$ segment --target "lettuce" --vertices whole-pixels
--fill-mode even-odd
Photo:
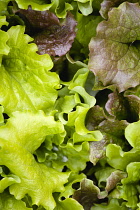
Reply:
[[[139,4],[130,4],[125,2],[117,8],[113,8],[109,13],[109,19],[100,23],[97,28],[97,36],[91,40],[89,48],[90,48],[89,65],[89,69],[93,71],[100,81],[102,82],[103,86],[108,86],[113,84],[117,89],[121,92],[131,87],[136,87],[139,83],[139,40],[140,40],[139,35],[140,34],[139,27],[140,9]]]
[[[140,192],[140,142],[140,85],[139,66],[140,2],[136,0],[131,1],[117,0],[113,1],[101,0],[76,0],[58,1],[32,0],[28,1],[18,0],[2,0],[0,4],[0,209],[9,210],[72,210],[94,210],[105,209],[138,210],[140,206],[139,198]]]

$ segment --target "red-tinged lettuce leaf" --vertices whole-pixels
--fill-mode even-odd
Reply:
[[[127,173],[126,173],[122,171],[117,170],[111,173],[111,174],[107,179],[107,183],[105,189],[107,192],[108,192],[115,188],[118,183],[123,179],[127,177]]]
[[[130,110],[132,114],[133,113],[133,115],[130,116],[132,117],[134,115],[134,118],[138,120],[140,115],[140,86],[136,86],[138,87],[125,91],[124,95],[127,99],[130,106]]]
[[[118,182],[119,184],[120,182],[123,178],[127,177],[127,174],[124,172],[120,170],[117,170],[113,168],[109,167],[104,167],[106,168],[101,168],[96,170],[95,175],[95,176],[98,181],[98,186],[103,189],[108,193],[117,186]]]
[[[124,0],[111,0],[113,1],[109,0],[103,0],[102,4],[101,2],[101,7],[100,12],[101,16],[106,19],[108,18],[108,13],[113,7],[117,7],[122,3],[126,1]],[[135,3],[140,2],[139,0],[127,0],[127,2]]]
[[[73,198],[77,200],[84,208],[86,210],[90,210],[90,209],[93,204],[93,203],[98,201],[98,197],[100,194],[100,189],[96,186],[93,184],[92,180],[87,179],[83,179],[81,183],[80,188],[76,191],[75,192],[73,196]]]
[[[122,171],[113,169],[114,168],[106,167],[108,168],[104,168],[96,172],[95,175],[98,181],[100,188],[93,184],[92,180],[87,179],[83,179],[81,182],[80,188],[74,192],[73,198],[77,200],[80,204],[81,203],[85,210],[90,210],[92,205],[93,206],[96,203],[106,202],[107,201],[103,199],[106,198],[110,192],[111,191],[116,188],[117,185],[121,183],[121,179],[122,180],[127,177],[127,173],[126,173]],[[101,185],[103,181],[105,183],[105,187]],[[99,189],[101,188],[102,190]]]
[[[133,209],[137,209],[137,205],[139,200],[139,185],[140,177],[139,179],[140,167],[140,162],[131,162],[131,163],[127,165],[126,169],[127,175],[128,176],[121,180],[122,184],[122,185],[117,187],[117,188],[114,192],[113,191],[111,196],[114,197],[117,195],[118,198],[121,199],[125,200],[125,204],[128,208]],[[115,192],[118,191],[118,193]]]
[[[50,27],[34,37],[34,40],[38,47],[38,50],[39,54],[43,54],[47,53],[53,56],[60,56],[64,55],[69,51],[71,47],[73,42],[76,35],[75,30],[76,22],[71,14],[69,13],[66,18],[66,22],[64,24],[60,25],[54,25]]]
[[[108,95],[108,99],[109,98],[105,106],[106,109],[109,114],[114,117],[114,119],[122,120],[123,119],[127,119],[129,117],[130,113],[129,112],[129,116],[128,113],[129,107],[127,106],[129,106],[128,102],[124,96],[122,95],[124,94],[120,94],[116,91],[113,92]]]
[[[95,165],[101,159],[105,157],[106,146],[110,143],[116,143],[126,149],[128,145],[127,146],[127,141],[125,141],[124,135],[124,131],[126,127],[128,124],[126,120],[115,120],[106,115],[103,109],[97,105],[96,105],[89,110],[86,121],[86,125],[89,130],[95,130],[95,129],[99,130],[103,134],[103,138],[99,141],[95,142],[90,142],[90,161]]]
[[[21,10],[23,9],[18,10],[19,15],[23,14],[25,19],[26,17],[25,24],[27,20],[28,21],[27,26],[27,33],[31,34],[34,38],[34,42],[37,44],[38,48],[38,53],[41,54],[48,54],[54,56],[61,56],[66,54],[70,49],[76,35],[75,31],[76,23],[76,22],[72,14],[68,13],[67,17],[63,23],[60,23],[59,19],[52,13],[49,11],[35,11],[30,8],[27,10]],[[29,29],[31,26],[31,28],[28,32],[28,27]]]
[[[36,30],[34,29],[39,30],[44,29],[53,25],[59,25],[59,20],[57,16],[53,13],[49,11],[38,11],[34,10],[30,7],[29,6],[28,10],[20,9],[15,12],[24,19],[25,17],[25,24],[27,20],[29,25],[30,23],[30,28]],[[31,32],[33,31],[28,31]],[[27,26],[28,28],[28,25]]]
[[[109,17],[108,21],[104,21],[100,23],[97,28],[97,36],[91,40],[89,47],[90,51],[89,62],[89,69],[94,72],[94,73],[103,84],[105,86],[113,85],[118,88],[119,92],[121,92],[131,87],[135,87],[140,84],[139,67],[140,64],[139,59],[139,51],[140,47],[139,43],[140,37],[140,9],[139,4],[134,4],[126,2],[122,4],[117,8],[113,8],[109,13]]]

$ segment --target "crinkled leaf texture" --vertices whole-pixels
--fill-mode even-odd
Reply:
[[[44,0],[31,0],[27,1],[21,0],[16,0],[17,4],[18,4],[19,8],[24,9],[28,9],[28,6],[31,5],[34,10],[44,11],[46,10],[50,10],[54,12],[59,18],[65,18],[67,14],[67,11],[74,9],[73,8],[71,4],[63,0],[55,0],[50,2],[52,3],[46,3],[46,1]]]
[[[83,15],[87,16],[92,13],[93,9],[93,6],[92,5],[94,0],[74,0],[77,1],[79,9]]]
[[[106,19],[108,18],[108,13],[113,7],[117,7],[118,6],[122,3],[126,1],[124,0],[112,0],[114,1],[108,0],[103,0],[102,4],[101,2],[101,7],[100,12],[101,16]],[[139,0],[127,0],[127,2],[136,3],[140,2]]]
[[[69,12],[64,22],[60,24],[59,20],[54,14],[49,11],[38,11],[32,10],[29,6],[28,10],[18,10],[18,14],[20,15],[24,15],[24,19],[25,17],[27,22],[28,19],[28,22],[27,27],[28,25],[27,32],[28,33],[29,24],[30,26],[29,34],[30,33],[32,34],[34,38],[34,42],[37,44],[38,48],[38,53],[40,54],[44,54],[48,53],[49,55],[56,56],[61,56],[66,54],[70,49],[76,35],[75,31],[76,23],[74,16],[70,13]]]
[[[67,133],[63,133],[62,136],[58,135],[52,136],[47,137],[45,143],[47,144],[38,149],[36,153],[37,157],[40,162],[44,162],[48,165],[50,165],[54,168],[60,171],[66,166],[70,170],[76,172],[82,171],[86,166],[86,162],[89,161],[89,141],[98,141],[102,139],[102,135],[100,131],[96,130],[91,131],[86,128],[85,123],[87,113],[90,107],[94,106],[95,102],[96,102],[95,98],[87,93],[84,88],[88,74],[89,72],[87,68],[83,68],[78,70],[73,79],[69,83],[64,83],[64,87],[57,92],[59,96],[55,104],[55,108],[57,111],[56,115],[56,119],[58,119],[64,124],[65,132]],[[66,139],[63,141],[64,137]]]
[[[51,0],[50,3],[46,3],[46,1],[44,0],[31,0],[27,2],[22,0],[16,0],[17,3],[20,8],[24,9],[28,9],[28,6],[31,5],[34,10],[38,10],[42,11],[49,10],[53,11],[57,16],[57,17],[61,18],[65,18],[67,14],[67,11],[73,10],[75,9],[75,5],[73,1],[73,0]],[[79,10],[80,10],[82,14],[86,16],[92,13],[93,9],[93,4],[94,0],[75,0],[77,2],[77,6]]]
[[[140,61],[139,63],[140,58],[139,53],[140,47],[139,43],[140,39],[140,9],[139,4],[134,4],[125,2],[117,8],[113,8],[109,13],[109,19],[100,23],[97,28],[97,33],[96,37],[91,40],[89,47],[90,49],[89,68],[98,78],[102,82],[104,86],[113,85],[118,88],[119,92],[121,92],[131,87],[134,87],[140,84],[140,70],[139,72]]]
[[[27,194],[32,198],[32,204],[41,205],[48,210],[52,210],[56,204],[53,197],[52,193],[64,191],[64,187],[63,184],[67,182],[69,176],[69,172],[65,173],[59,172],[53,169],[48,167],[44,164],[37,163],[32,153],[41,145],[47,135],[54,134],[58,134],[64,132],[63,125],[59,122],[54,121],[53,116],[46,116],[42,111],[34,112],[17,112],[19,111],[13,113],[12,117],[8,120],[6,124],[0,127],[0,164],[5,166],[9,169],[11,173],[19,177],[18,184],[16,180],[9,184],[9,188],[10,194],[14,195],[16,199],[20,200]],[[0,182],[2,184],[3,179]]]
[[[50,55],[38,55],[36,52],[38,47],[34,44],[28,42],[32,42],[32,38],[25,34],[24,33],[24,26],[14,26],[9,29],[3,39],[3,45],[7,40],[7,49],[2,45],[2,50],[8,50],[5,52],[2,51],[3,55],[2,60],[2,64],[0,68],[0,75],[1,79],[0,90],[1,94],[0,95],[0,102],[4,107],[6,113],[10,115],[12,111],[23,110],[36,110],[41,109],[46,111],[50,111],[53,107],[53,105],[57,97],[57,92],[56,90],[59,86],[59,79],[57,74],[49,71],[52,68],[53,64],[49,56]],[[6,52],[10,49],[10,53]]]

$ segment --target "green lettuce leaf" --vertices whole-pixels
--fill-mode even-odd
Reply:
[[[53,105],[57,97],[57,92],[56,90],[59,86],[59,79],[57,74],[49,71],[52,67],[53,64],[49,56],[50,55],[39,55],[36,53],[37,49],[36,45],[28,42],[32,42],[32,38],[25,34],[24,33],[24,26],[14,26],[9,29],[5,36],[3,40],[7,41],[8,40],[7,45],[10,47],[10,51],[8,55],[4,55],[2,59],[2,64],[0,73],[2,78],[0,88],[1,93],[0,102],[4,107],[7,115],[16,110],[31,110],[42,109],[46,111],[50,111],[53,107]],[[8,51],[9,48],[3,48]]]
[[[1,68],[1,64],[3,55],[8,55],[8,54],[10,50],[9,45],[8,47],[7,42],[9,38],[9,37],[7,33],[1,30],[0,31],[0,66]],[[3,25],[7,25],[8,24],[6,20],[6,16],[0,16],[0,29]]]
[[[92,207],[91,210],[105,210],[103,209],[110,210],[119,210],[117,209],[123,210],[127,210],[129,209],[125,206],[121,206],[118,201],[117,199],[111,199],[109,203],[106,205],[107,204],[102,205],[104,204],[94,204],[96,205]]]
[[[109,17],[108,21],[104,21],[99,24],[97,28],[97,33],[96,37],[92,39],[89,46],[90,50],[89,65],[89,69],[94,72],[94,73],[103,84],[105,86],[113,85],[121,92],[131,87],[136,87],[139,83],[139,54],[140,26],[139,28],[140,20],[140,9],[139,4],[133,4],[125,2],[117,8],[113,8],[109,13]]]
[[[28,9],[28,6],[31,5],[32,7],[32,9],[41,11],[50,10],[55,13],[56,13],[57,17],[64,18],[66,17],[67,13],[67,11],[74,9],[73,8],[71,4],[67,2],[63,1],[65,0],[60,1],[56,0],[49,2],[51,3],[46,3],[46,1],[44,0],[31,0],[27,2],[26,2],[22,0],[16,0],[17,4],[18,4],[19,8],[24,9]]]
[[[92,3],[94,0],[74,0],[77,1],[79,10],[80,10],[83,15],[87,16],[92,13],[93,10]]]
[[[8,2],[11,0],[1,0],[0,3],[0,15],[5,15],[9,12],[7,12],[7,8]]]
[[[14,183],[20,183],[20,178],[19,177],[15,175],[10,173],[11,174],[7,173],[9,174],[4,173],[3,167],[0,167],[1,180],[0,181],[0,193],[3,193],[5,189]]]
[[[89,146],[88,142],[84,142],[79,145],[73,145],[73,144],[72,140],[71,142],[69,141],[66,145],[62,144],[59,146],[58,146],[54,144],[50,146],[51,145],[46,145],[43,147],[44,149],[43,151],[42,148],[39,149],[36,154],[39,161],[44,163],[49,167],[51,167],[57,170],[58,171],[62,171],[64,168],[65,165],[67,169],[74,172],[78,172],[84,170],[84,169],[86,166],[86,162],[90,161],[89,160]],[[51,141],[50,144],[52,144]]]
[[[4,121],[4,117],[3,114],[4,110],[3,106],[0,106],[0,125],[3,125]]]
[[[140,142],[139,144],[140,140],[140,121],[139,121],[129,124],[125,130],[125,134],[126,138],[131,146],[134,148],[139,150],[140,148]]]
[[[15,196],[10,195],[6,192],[2,193],[4,194],[0,194],[0,209],[5,210],[20,210],[18,209],[23,210],[32,210],[32,208],[27,208],[25,203],[24,202],[20,200],[17,200],[13,197]]]
[[[41,111],[36,113],[28,112],[15,112],[12,117],[8,119],[7,123],[3,126],[0,127],[1,132],[0,141],[1,150],[0,151],[0,164],[5,166],[14,174],[20,178],[20,183],[14,183],[9,186],[10,194],[14,195],[17,200],[22,199],[27,193],[32,199],[32,204],[41,205],[50,210],[54,208],[56,204],[53,198],[52,192],[60,192],[65,190],[63,184],[67,182],[69,176],[69,172],[65,173],[59,172],[53,169],[48,167],[44,164],[37,163],[33,155],[33,153],[41,144],[43,142],[46,135],[54,134],[63,132],[63,126],[60,122],[56,122],[52,116],[47,116]],[[47,183],[46,180],[50,180]]]
[[[8,22],[6,20],[6,16],[0,16],[0,29],[1,27],[1,26],[6,25],[8,25]]]
[[[140,150],[132,149],[130,151],[126,152],[123,151],[121,147],[115,144],[110,144],[106,147],[106,151],[107,161],[109,164],[111,166],[117,169],[124,170],[125,170],[127,165],[132,162],[138,162],[140,157]]]
[[[67,210],[65,209],[69,210],[73,209],[74,210],[83,210],[82,204],[81,206],[75,199],[71,198],[68,198],[62,201],[60,200],[57,201],[57,206],[53,209],[56,210]]]
[[[130,208],[131,209],[135,209],[137,208],[138,198],[139,193],[137,187],[137,185],[135,184],[125,184],[127,185],[119,186],[118,187],[119,197],[117,198],[122,199],[125,201],[125,204],[128,209]],[[114,198],[114,195],[113,196]]]
[[[78,41],[82,46],[83,47],[81,51],[82,52],[88,56],[89,51],[88,46],[91,38],[95,36],[96,34],[96,28],[99,22],[101,22],[102,18],[99,16],[92,16],[94,15],[87,16],[82,15],[84,14],[77,13],[76,19],[78,23],[77,26],[78,32],[77,30],[76,38]],[[87,32],[88,30],[88,34]]]

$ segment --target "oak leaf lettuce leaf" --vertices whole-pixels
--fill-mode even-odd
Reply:
[[[134,4],[125,2],[117,8],[113,8],[109,13],[109,17],[107,21],[103,21],[98,25],[97,29],[97,33],[96,37],[91,40],[89,47],[90,51],[89,60],[89,69],[94,72],[94,73],[103,84],[105,86],[113,85],[121,92],[131,87],[135,87],[140,84],[139,71],[139,54],[140,26],[139,28],[140,20],[140,9],[139,4]]]

